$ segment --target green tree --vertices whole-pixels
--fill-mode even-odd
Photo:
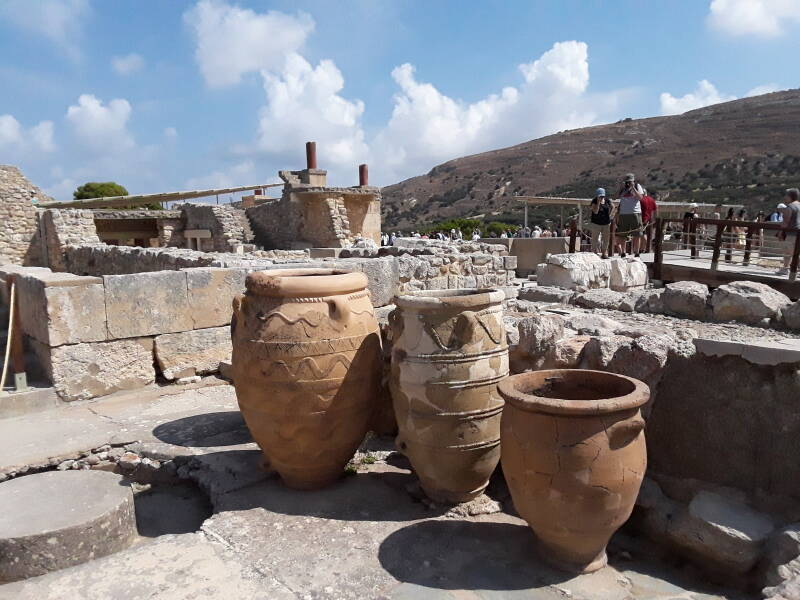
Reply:
[[[72,193],[75,200],[87,199],[118,196],[125,196],[129,194],[126,188],[114,182],[89,182],[80,186]]]

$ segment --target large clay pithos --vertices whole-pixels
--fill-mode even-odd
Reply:
[[[506,403],[502,419],[502,466],[516,509],[537,535],[541,557],[562,569],[574,572],[590,572],[607,565],[606,546],[611,536],[630,517],[646,468],[645,425],[639,410],[649,399],[649,387],[641,381],[611,373],[587,370],[545,370],[514,375],[501,382],[499,389]]]
[[[503,292],[498,290],[436,290],[417,292],[395,298],[396,310],[392,313],[393,343],[391,362],[390,388],[399,431],[396,445],[409,459],[427,496],[439,502],[456,503],[471,500],[483,492],[500,458],[500,420],[503,402],[497,391],[497,383],[508,375],[508,351],[502,317]]]
[[[380,383],[381,355],[380,337],[364,274],[324,269],[256,271],[246,277],[246,294],[234,299],[232,369],[238,402],[246,423],[269,463],[290,488],[311,489],[325,486],[338,478],[366,434]]]

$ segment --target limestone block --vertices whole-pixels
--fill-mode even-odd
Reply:
[[[112,554],[133,545],[138,538],[135,518],[133,493],[118,475],[98,470],[53,471],[16,478],[0,485],[0,554],[4,557],[0,564],[0,581],[7,582],[29,578]]]
[[[548,348],[544,357],[544,361],[539,368],[544,369],[569,369],[578,368],[581,361],[584,348],[591,338],[585,335],[580,335],[558,340]]]
[[[235,296],[244,292],[247,269],[225,268],[196,268],[186,270],[189,309],[194,329],[201,329],[230,325],[232,312],[232,301]]]
[[[609,258],[610,266],[609,287],[614,290],[619,291],[626,291],[643,287],[647,284],[648,276],[647,266],[640,259],[633,257],[627,258]]]
[[[186,271],[158,271],[144,273],[104,276],[106,309],[108,321],[109,338],[114,339],[153,335],[191,330],[194,325],[188,300]]]
[[[682,281],[667,285],[662,297],[664,307],[666,312],[685,317],[701,320],[705,318],[707,313],[707,302],[709,295],[709,290],[707,285],[701,283],[690,281]]]
[[[735,320],[750,323],[758,323],[766,319],[772,319],[777,317],[781,310],[791,305],[791,300],[785,295],[766,284],[757,282],[745,281],[736,281],[717,288],[712,295],[711,300],[714,319],[721,321]]]
[[[367,286],[370,293],[373,306],[378,307],[391,304],[393,299],[398,292],[399,270],[399,259],[391,256],[386,257],[362,259],[345,259],[334,262],[335,267],[347,270],[363,272],[367,276],[368,282]],[[426,269],[428,264],[418,261]]]
[[[170,380],[218,371],[221,361],[231,362],[232,347],[229,327],[215,327],[204,329],[197,329],[184,332],[159,335],[155,339],[155,356],[160,369],[165,378]]]
[[[90,342],[107,340],[106,312],[103,279],[95,277],[83,277],[65,273],[38,273],[17,276],[18,288],[17,305],[23,332],[46,345],[53,346]]]
[[[543,286],[554,286],[566,289],[587,288],[608,288],[611,270],[611,261],[603,260],[595,253],[586,253],[580,253],[549,255],[544,263],[537,266],[537,282]]]
[[[513,270],[517,268],[517,264],[518,260],[516,256],[503,256],[503,268],[507,270]]]
[[[668,535],[671,542],[682,548],[696,559],[714,568],[739,574],[748,572],[757,562],[761,554],[764,544],[774,528],[773,522],[765,515],[736,500],[708,491],[701,491],[694,496],[687,510],[677,516],[668,529]]]
[[[88,399],[109,394],[117,391],[141,388],[154,382],[155,374],[153,363],[153,338],[138,338],[101,342],[67,345],[51,348],[33,340],[30,345],[38,357],[41,365],[59,397],[67,401]]]
[[[569,304],[574,295],[573,291],[568,290],[558,287],[540,285],[530,286],[521,287],[518,298],[534,302],[547,302],[565,304]]]

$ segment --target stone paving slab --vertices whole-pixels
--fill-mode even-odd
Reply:
[[[139,600],[145,598],[171,600],[274,600],[295,599],[297,596],[253,572],[236,560],[232,552],[209,540],[202,534],[165,535],[152,542],[88,563],[21,582],[0,586],[0,600]]]
[[[378,462],[360,461],[356,473],[323,490],[309,493],[289,489],[261,466],[261,455],[247,435],[236,407],[231,385],[181,391],[162,397],[132,394],[82,405],[80,411],[47,417],[73,431],[71,449],[82,441],[99,445],[112,439],[135,440],[143,452],[162,452],[168,457],[184,453],[178,475],[195,480],[208,494],[215,512],[198,533],[164,537],[92,562],[0,588],[0,599],[143,598],[190,600],[195,598],[280,599],[288,598],[339,599],[536,599],[614,600],[738,598],[736,594],[701,588],[702,583],[655,561],[644,552],[631,551],[632,557],[610,551],[610,566],[593,574],[574,577],[553,570],[536,557],[534,536],[506,499],[501,499],[506,512],[459,517],[447,507],[428,506],[412,498],[406,488],[416,481],[405,462],[387,451],[373,451]],[[0,443],[16,424],[18,439],[31,438],[27,456],[46,457],[62,446],[54,429],[38,432],[42,413],[29,418],[0,420]],[[78,439],[77,432],[83,425],[95,427],[92,435]]]
[[[142,440],[155,442],[159,441],[154,431],[157,426],[183,418],[199,418],[206,413],[239,414],[232,386],[218,385],[199,389],[183,389],[177,386],[165,389],[148,389],[90,402],[60,407],[52,410],[0,420],[0,473],[13,471],[25,465],[45,465],[50,459],[67,457],[107,444],[122,444]]]

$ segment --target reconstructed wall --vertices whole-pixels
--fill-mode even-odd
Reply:
[[[53,200],[24,177],[17,167],[6,165],[0,165],[0,220],[3,224],[0,228],[0,264],[8,263],[21,264],[37,264],[41,259],[42,249],[38,234],[37,210],[34,205],[34,201],[40,202]]]

